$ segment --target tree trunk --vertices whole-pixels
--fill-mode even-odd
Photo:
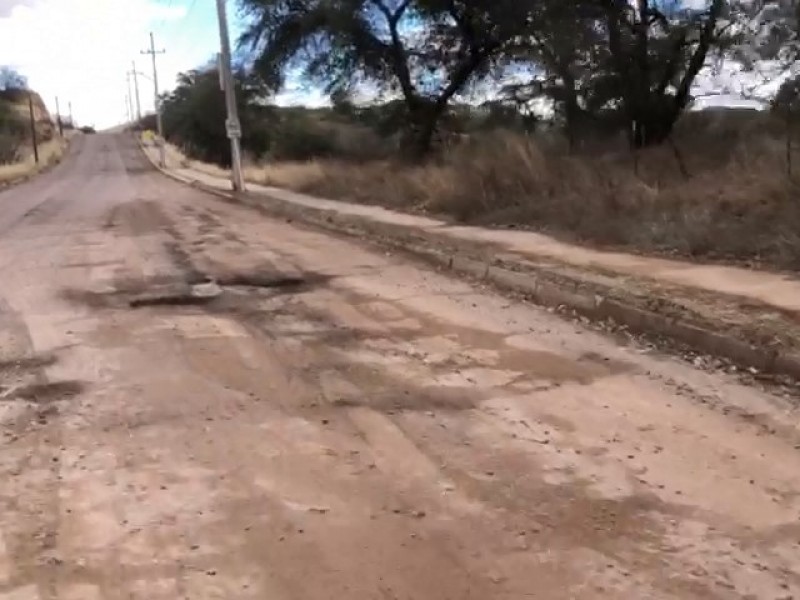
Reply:
[[[409,112],[409,120],[401,143],[403,156],[408,160],[415,162],[421,161],[429,156],[433,149],[435,133],[445,109],[438,104],[418,100],[408,106]]]

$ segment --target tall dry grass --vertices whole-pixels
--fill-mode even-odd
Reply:
[[[572,156],[545,146],[536,138],[505,132],[486,134],[457,146],[437,160],[419,166],[386,159],[363,162],[327,159],[302,162],[283,162],[246,165],[245,176],[248,181],[336,199],[381,205],[405,211],[433,213],[476,224],[534,228],[571,241],[647,253],[665,253],[689,257],[751,261],[780,268],[800,268],[800,172],[795,180],[787,175],[784,141],[773,131],[732,136],[729,130],[721,134],[691,135],[679,140],[674,148],[669,145],[640,152],[637,156],[621,151]],[[184,158],[175,148],[169,148],[173,162],[227,178],[229,171]]]
[[[455,148],[438,162],[416,166],[386,160],[361,163],[328,160],[299,163],[280,163],[248,167],[247,176],[251,181],[317,195],[408,210],[442,214],[464,222],[530,227],[578,242],[627,248],[637,252],[654,252],[706,258],[755,261],[782,268],[800,268],[800,181],[787,177],[784,141],[768,136],[750,138],[724,149],[727,155],[721,158],[719,145],[699,140],[643,151],[636,158],[627,152],[588,156],[570,156],[546,151],[533,138],[507,133],[488,135]]]
[[[38,148],[39,154],[39,161],[37,164],[32,150],[26,152],[23,160],[8,164],[0,164],[0,184],[6,184],[33,175],[61,160],[69,142],[63,138],[54,138],[40,144]]]

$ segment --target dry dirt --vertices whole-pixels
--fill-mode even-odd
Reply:
[[[79,139],[62,166],[0,198],[0,600],[190,599],[507,600],[522,598],[800,598],[800,433],[797,410],[790,400],[742,385],[726,375],[694,370],[678,359],[618,343],[538,308],[510,300],[352,240],[342,240],[208,197],[152,171],[130,138],[100,134]]]

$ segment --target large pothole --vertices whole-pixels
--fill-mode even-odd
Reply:
[[[305,277],[277,274],[236,274],[220,278],[217,283],[224,287],[250,287],[270,289],[295,288],[302,286],[308,282]]]
[[[327,282],[330,277],[316,274],[302,275],[271,272],[237,273],[223,275],[215,279],[195,270],[187,274],[183,280],[178,281],[161,276],[145,281],[116,281],[109,289],[101,291],[68,289],[62,291],[63,298],[74,302],[78,302],[97,308],[121,308],[126,306],[130,308],[197,306],[207,305],[222,297],[226,291],[245,293],[261,290],[270,291],[275,294],[299,293],[306,289]]]
[[[208,281],[188,286],[182,286],[172,289],[166,289],[144,293],[129,300],[129,307],[134,308],[160,306],[188,306],[205,305],[220,297],[224,291],[216,282]]]

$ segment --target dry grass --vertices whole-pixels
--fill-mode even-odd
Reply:
[[[672,148],[666,147],[641,152],[635,169],[632,155],[623,153],[575,157],[544,151],[534,139],[512,134],[493,134],[458,147],[438,162],[416,166],[385,160],[362,163],[329,160],[248,165],[245,174],[248,181],[331,198],[444,215],[458,220],[480,224],[535,228],[569,240],[648,253],[665,253],[702,258],[752,261],[781,268],[800,268],[800,180],[787,177],[783,141],[771,136],[748,136],[746,142],[720,144],[718,139],[679,144],[690,178],[682,174]],[[191,166],[227,176],[227,171],[187,161]]]
[[[378,161],[362,164],[332,161],[275,164],[248,168],[248,180],[333,198],[446,215],[461,221],[484,224],[530,227],[578,242],[626,248],[639,252],[666,253],[693,257],[755,261],[781,268],[800,268],[800,182],[787,178],[783,140],[766,137],[750,139],[730,150],[724,159],[709,160],[710,145],[684,143],[681,153],[691,177],[681,174],[673,149],[667,147],[641,152],[635,174],[632,156],[616,154],[588,157],[572,157],[545,153],[533,139],[515,135],[494,135],[458,148],[436,164],[411,166],[389,161]]]
[[[28,153],[22,161],[9,164],[0,164],[0,184],[6,184],[24,178],[29,177],[61,160],[68,143],[64,138],[55,138],[39,144],[39,163],[36,164],[32,150]]]
[[[214,165],[187,158],[180,150],[179,148],[171,144],[167,143],[165,146],[165,154],[167,166],[173,168],[178,167],[185,168],[189,168],[217,177],[229,178],[230,171]]]

